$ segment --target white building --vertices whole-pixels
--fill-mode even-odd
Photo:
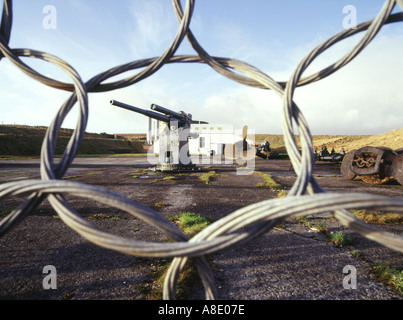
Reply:
[[[226,124],[191,124],[190,132],[192,137],[189,138],[189,155],[220,155],[224,154],[224,147],[228,144],[233,144],[238,141],[242,140],[242,131],[235,133],[232,125]],[[147,137],[147,143],[153,145],[153,150],[154,154],[159,154],[159,140],[162,131],[166,128],[166,124],[157,120],[149,118]]]
[[[192,124],[190,132],[197,134],[197,138],[189,138],[189,151],[190,155],[220,155],[224,154],[224,149],[225,145],[230,144],[234,144],[235,140],[233,125],[223,124]]]

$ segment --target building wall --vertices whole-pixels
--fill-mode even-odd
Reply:
[[[230,144],[234,143],[234,139],[233,126],[226,124],[191,124],[191,132],[198,133],[198,138],[189,139],[189,153],[192,155],[218,155],[223,154],[224,147],[226,144]]]
[[[233,127],[232,125],[224,124],[192,124],[190,130],[191,133],[198,133],[198,138],[189,138],[189,151],[190,155],[212,155],[210,154],[218,155],[223,154],[225,144],[233,144],[235,139]],[[166,124],[160,122],[159,127],[154,119],[150,126],[149,136],[153,147],[153,152],[158,155],[159,151],[159,137],[161,132],[166,126]]]

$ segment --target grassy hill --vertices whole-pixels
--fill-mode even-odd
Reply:
[[[40,151],[47,127],[39,126],[0,125],[0,156],[36,156],[40,155]],[[126,138],[118,136],[116,140],[114,135],[90,133],[85,133],[83,141],[78,152],[80,154],[106,154],[129,153],[143,153],[143,142],[138,138]],[[67,144],[72,134],[73,130],[69,129],[61,129],[56,146],[56,155],[62,155]]]
[[[346,152],[366,146],[371,146],[380,147],[378,146],[388,147],[394,150],[403,148],[403,129],[397,129],[389,132],[377,135],[313,135],[313,143],[315,148],[319,148],[323,145],[326,145],[330,151],[333,146],[337,153],[343,147]],[[273,135],[257,134],[255,138],[257,145],[268,139],[273,150],[279,152],[284,152],[285,148],[283,139],[283,135]],[[296,138],[299,146],[299,137]]]
[[[47,127],[38,127],[15,125],[0,125],[0,156],[36,156],[40,155],[41,146]],[[337,153],[343,147],[346,152],[366,146],[382,146],[394,149],[403,148],[403,129],[397,129],[386,133],[377,135],[313,135],[313,142],[315,147],[319,148],[323,145],[327,146],[329,150],[333,147]],[[146,138],[146,134],[119,134],[116,139],[114,135],[107,134],[85,133],[84,139],[79,150],[79,154],[111,154],[134,153],[145,153],[144,143]],[[269,140],[272,150],[278,152],[286,152],[283,139],[283,135],[267,134],[256,134],[255,139],[257,146],[266,140]],[[56,155],[61,155],[65,148],[73,131],[70,129],[61,129],[56,148]],[[297,140],[299,144],[298,136]]]
[[[328,147],[329,151],[332,147],[337,152],[343,147],[346,152],[351,151],[350,145],[352,141],[353,142],[365,141],[370,136],[364,135],[313,135],[313,146],[317,149],[324,145]],[[281,152],[285,152],[285,145],[283,135],[256,135],[257,144],[265,141],[266,140],[270,142],[271,147],[274,151]],[[300,146],[300,140],[299,136],[296,137],[298,146]]]

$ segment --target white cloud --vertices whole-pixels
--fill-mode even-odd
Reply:
[[[312,134],[376,134],[403,127],[403,94],[401,88],[403,81],[403,66],[400,62],[403,51],[402,39],[400,35],[393,36],[381,34],[359,56],[348,65],[327,78],[315,83],[297,88],[294,99],[307,120]],[[218,122],[224,121],[239,126],[246,124],[260,133],[281,133],[282,109],[282,100],[273,94],[262,93],[262,90],[241,88],[235,86],[221,93],[216,92],[205,100],[204,111],[207,114],[213,113]],[[357,39],[342,43],[332,52],[327,53],[311,70],[316,70],[335,62],[350,49]],[[290,74],[285,78],[277,80],[287,80]],[[285,75],[287,71],[280,72],[279,73]],[[305,75],[312,74],[308,71]],[[297,50],[292,48],[290,52]]]
[[[174,38],[177,26],[174,14],[172,8],[168,12],[168,8],[161,2],[153,0],[147,1],[133,1],[129,7],[129,11],[133,19],[133,21],[127,31],[126,37],[128,45],[132,53],[134,58],[147,58],[151,56],[149,54],[160,55],[163,51],[170,43]]]
[[[40,83],[26,75],[19,70],[7,60],[2,60],[0,71],[0,93],[3,101],[1,105],[1,121],[5,124],[12,124],[49,125],[55,116],[58,110],[68,97],[70,93],[48,87]]]
[[[402,40],[400,36],[388,36],[380,34],[360,55],[348,65],[322,81],[297,89],[297,101],[311,124],[312,130],[318,134],[325,132],[340,134],[355,134],[380,133],[402,127],[403,106],[403,98],[400,87],[403,82],[403,67],[400,62],[403,51]],[[329,58],[328,63],[337,61]]]
[[[243,87],[243,88],[231,89],[222,94],[208,97],[205,101],[203,109],[203,113],[207,115],[211,122],[231,124],[236,128],[240,129],[246,124],[249,129],[253,129],[257,133],[281,133],[282,109],[282,102],[280,98],[272,92],[266,91],[259,89]]]
[[[146,116],[139,114],[111,105],[110,102],[112,99],[141,108],[145,109],[144,106],[149,105],[148,98],[135,86],[134,86],[116,91],[99,93],[93,93],[89,94],[89,117],[87,131],[89,132],[126,133],[137,133],[146,132]]]

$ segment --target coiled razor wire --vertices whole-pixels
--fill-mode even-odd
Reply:
[[[347,209],[362,208],[377,208],[381,210],[392,210],[403,215],[403,200],[368,194],[328,194],[317,182],[312,174],[314,160],[312,139],[308,125],[301,111],[293,100],[294,92],[297,87],[318,81],[339,70],[355,58],[375,37],[383,25],[403,20],[403,13],[391,14],[397,2],[403,10],[403,0],[387,0],[375,19],[359,24],[356,29],[343,30],[320,44],[304,57],[287,82],[278,82],[258,69],[242,61],[229,58],[210,56],[197,41],[189,27],[195,3],[194,0],[187,0],[184,12],[179,0],[173,0],[173,7],[179,23],[177,34],[171,44],[160,57],[144,59],[117,66],[95,76],[84,83],[78,73],[65,61],[48,53],[30,49],[11,49],[8,45],[11,35],[13,13],[11,0],[4,0],[0,29],[0,60],[5,57],[30,77],[53,88],[71,92],[71,96],[64,102],[47,131],[42,146],[40,162],[41,179],[5,183],[0,186],[0,199],[25,194],[29,195],[21,205],[0,221],[0,236],[14,228],[46,198],[64,222],[83,237],[99,246],[136,256],[153,257],[173,257],[164,285],[163,299],[174,299],[178,278],[189,258],[194,260],[205,289],[206,300],[218,298],[213,272],[204,256],[246,242],[265,234],[287,217],[307,215],[331,210],[341,224],[368,238],[396,251],[403,252],[403,238],[365,223],[351,214]],[[85,184],[61,180],[75,157],[84,135],[88,118],[88,93],[111,91],[132,85],[152,75],[167,63],[205,63],[224,76],[247,86],[272,90],[283,100],[283,127],[285,144],[297,178],[287,197],[280,199],[269,199],[240,209],[215,222],[191,239],[167,219],[144,205],[114,192]],[[85,220],[69,204],[63,194],[88,198],[125,211],[159,229],[176,242],[162,243],[150,242],[121,237],[105,231]],[[314,74],[303,78],[303,73],[318,56],[335,44],[351,36],[366,31],[356,46],[335,63]],[[77,102],[80,107],[76,126],[59,163],[54,163],[54,152],[57,138],[64,119]],[[72,83],[61,82],[44,76],[21,61],[20,57],[30,57],[46,61],[59,67],[71,78]],[[174,55],[185,36],[198,55]],[[104,82],[110,78],[140,68],[145,68],[136,74],[115,82]],[[301,138],[301,152],[298,148],[294,131],[295,123]]]

